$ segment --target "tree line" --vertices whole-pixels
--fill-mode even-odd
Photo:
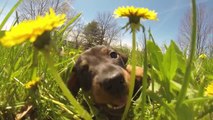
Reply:
[[[112,13],[106,12],[98,13],[95,19],[90,22],[85,24],[82,19],[77,20],[75,24],[68,29],[65,39],[67,43],[72,44],[73,48],[78,48],[82,46],[88,48],[97,45],[105,45],[109,46],[121,39],[121,28],[116,21],[112,15]],[[44,15],[45,12],[47,12],[49,7],[52,7],[56,13],[65,13],[69,19],[75,16],[78,13],[72,8],[73,0],[23,0],[22,5],[18,8],[17,13],[17,20],[20,21],[27,19],[34,19],[38,15]],[[197,38],[196,55],[199,55],[203,53],[207,54],[213,58],[213,17],[209,11],[207,11],[205,6],[200,3],[197,7]],[[179,27],[178,37],[176,41],[181,49],[187,52],[190,44],[191,26],[191,12],[190,10],[184,15]]]
[[[112,14],[108,12],[103,12],[105,13],[98,13],[97,18],[94,20],[90,22],[85,25],[81,24],[82,23],[77,24],[70,35],[70,38],[68,37],[69,40],[71,38],[77,48],[82,45],[87,48],[97,45],[105,45],[110,46],[112,43],[113,42],[117,41],[120,37],[121,29],[114,18],[113,18]]]
[[[210,12],[209,10],[208,12],[205,6],[206,5],[201,4],[197,5],[197,27],[196,46],[196,55],[198,56],[201,54],[207,54],[211,57],[213,57],[213,17]],[[192,20],[191,10],[188,10],[183,17],[183,18],[180,25],[178,37],[177,42],[182,50],[184,50],[187,52],[189,49],[190,42],[191,36],[191,27],[192,29],[191,18]]]

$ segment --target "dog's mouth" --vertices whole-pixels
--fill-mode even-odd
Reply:
[[[128,98],[124,97],[113,101],[112,103],[106,104],[107,108],[114,110],[116,110],[124,108],[126,104],[127,100],[127,99]]]
[[[110,109],[116,110],[121,109],[126,105],[126,103],[122,103],[124,104],[118,105],[107,104],[106,106]]]

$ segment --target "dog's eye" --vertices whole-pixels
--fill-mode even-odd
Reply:
[[[111,52],[110,54],[111,58],[117,58],[118,56],[119,55],[115,52]]]

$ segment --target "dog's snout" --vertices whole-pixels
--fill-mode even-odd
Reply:
[[[103,87],[105,90],[106,91],[112,95],[120,96],[124,94],[125,92],[125,79],[122,73],[118,71],[114,72],[112,75],[108,76],[105,76],[102,82]]]

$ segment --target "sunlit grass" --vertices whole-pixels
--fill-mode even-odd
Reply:
[[[68,44],[63,43],[63,34],[69,27],[81,14],[79,14],[69,21],[67,25],[61,28],[58,32],[54,31],[56,36],[52,38],[56,43],[56,48],[64,47],[64,54],[60,55],[58,51],[53,48],[48,51],[44,51],[38,52],[29,42],[9,48],[4,47],[0,44],[0,91],[0,119],[11,119],[20,118],[25,116],[25,119],[83,119],[90,119],[94,113],[88,111],[89,115],[83,114],[84,110],[79,112],[75,107],[70,101],[75,101],[67,99],[67,95],[63,94],[65,86],[64,83],[66,83],[69,78],[71,70],[75,62],[74,62],[82,51],[80,50],[74,49]],[[142,65],[143,67],[147,67],[147,75],[152,79],[151,84],[148,89],[142,89],[142,95],[135,101],[131,100],[124,116],[123,119],[134,119],[138,120],[145,119],[160,119],[167,120],[172,119],[187,120],[200,119],[209,120],[213,119],[213,96],[208,96],[205,94],[206,88],[211,82],[213,79],[213,58],[207,57],[203,59],[194,56],[195,43],[192,44],[191,54],[187,58],[173,40],[167,47],[166,51],[162,52],[159,46],[154,43],[155,40],[149,36],[150,40],[146,41],[146,52],[138,51],[136,50],[135,41],[133,41],[134,51],[128,62],[137,65]],[[0,24],[1,29],[5,24],[5,23],[22,0],[19,0],[15,6],[11,10]],[[38,77],[41,79],[32,87],[26,89],[26,83],[32,80],[33,77]],[[194,40],[196,28],[193,28],[192,41]],[[133,34],[133,39],[136,39],[136,34]],[[1,31],[1,37],[5,32]],[[130,50],[126,50],[125,51],[130,52]],[[58,79],[55,82],[54,79]],[[143,94],[145,90],[146,94]]]

